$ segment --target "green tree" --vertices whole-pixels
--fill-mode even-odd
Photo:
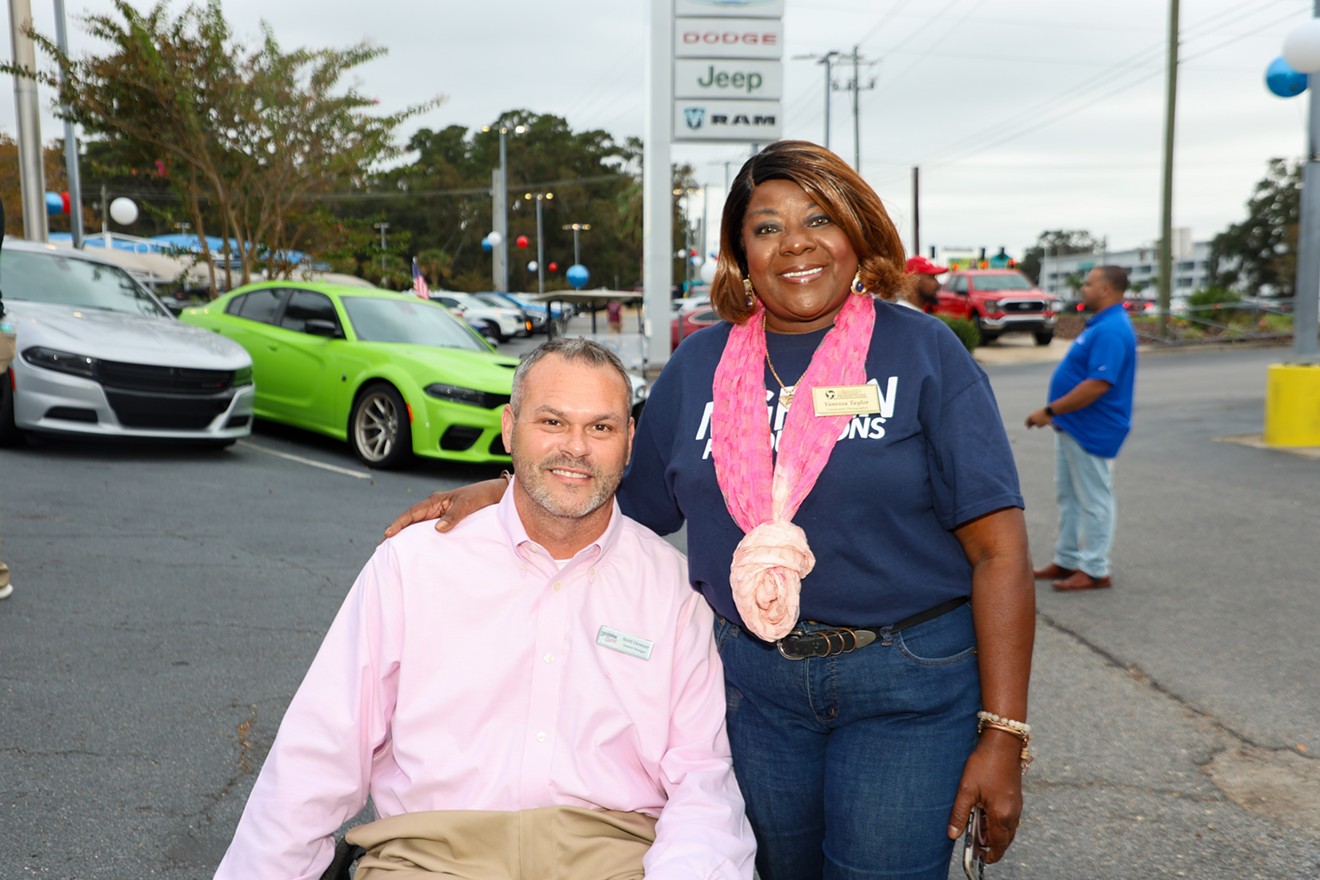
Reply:
[[[1212,240],[1209,259],[1212,285],[1270,296],[1292,297],[1294,293],[1300,215],[1301,163],[1277,159],[1270,160],[1266,176],[1257,183],[1248,202],[1246,219],[1231,226]]]
[[[203,238],[212,231],[225,241],[223,256],[227,276],[231,246],[237,252],[243,284],[260,268],[288,276],[292,269],[285,255],[292,249],[321,249],[335,245],[339,225],[314,197],[355,179],[360,181],[369,170],[400,153],[391,138],[398,124],[438,103],[438,99],[385,116],[365,112],[376,102],[351,88],[339,88],[343,74],[385,53],[364,43],[344,49],[300,49],[285,53],[264,23],[262,44],[252,49],[234,39],[217,0],[187,6],[176,19],[168,17],[164,0],[142,14],[125,0],[112,0],[117,15],[91,15],[84,20],[87,31],[110,48],[104,55],[74,59],[64,55],[48,37],[33,35],[44,53],[53,58],[61,75],[5,68],[8,72],[35,76],[55,88],[59,103],[90,138],[104,140],[131,162],[160,160],[194,232]]]
[[[1048,230],[1041,233],[1036,243],[1025,250],[1024,256],[1018,268],[1039,285],[1043,262],[1048,258],[1072,254],[1093,253],[1102,250],[1104,244],[1087,230]]]
[[[481,243],[493,228],[492,175],[499,166],[499,127],[524,130],[506,135],[510,287],[516,290],[536,287],[537,277],[525,267],[536,255],[536,209],[529,193],[553,193],[553,198],[542,202],[542,229],[547,291],[568,288],[565,273],[574,260],[573,231],[564,227],[574,223],[591,225],[579,235],[581,260],[591,273],[590,286],[633,286],[640,280],[642,251],[639,168],[640,142],[616,143],[606,131],[574,132],[563,118],[517,109],[504,112],[488,126],[471,129],[453,125],[440,131],[421,128],[408,140],[409,162],[371,174],[360,189],[338,193],[338,213],[346,224],[390,223],[390,261],[403,267],[415,254],[433,287],[470,291],[492,289],[492,259]],[[395,233],[408,245],[402,252],[395,249]],[[520,235],[529,241],[525,250],[515,245]],[[379,259],[379,242],[373,254]]]

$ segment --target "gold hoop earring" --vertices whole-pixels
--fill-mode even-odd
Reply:
[[[755,301],[754,297],[755,293],[752,282],[749,278],[743,277],[742,282],[746,297],[746,306],[749,308],[753,307]]]
[[[861,279],[860,268],[855,275],[852,285],[852,289],[855,294],[861,295],[866,293],[865,287]]]

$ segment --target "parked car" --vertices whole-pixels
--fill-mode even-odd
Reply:
[[[530,336],[531,330],[530,323],[523,316],[521,310],[508,306],[493,306],[471,294],[447,291],[435,291],[430,294],[430,299],[443,305],[460,316],[475,327],[483,327],[487,331],[483,335],[491,336],[498,342],[504,342],[510,338]]]
[[[150,438],[191,441],[222,447],[250,434],[254,407],[253,361],[241,346],[179,322],[156,297],[124,270],[95,253],[11,239],[0,249],[0,283],[9,322],[15,326],[17,354],[6,376],[0,377],[0,445],[20,445],[28,432],[127,438]]]
[[[517,359],[495,353],[444,306],[405,294],[320,283],[270,281],[243,286],[204,307],[186,309],[180,319],[230,338],[251,352],[257,388],[255,415],[346,441],[367,466],[385,469],[407,466],[415,456],[477,463],[509,461],[501,436],[501,407],[509,401]]]
[[[671,318],[671,350],[678,347],[681,341],[696,332],[721,320],[712,307],[708,305],[681,310]]]
[[[565,322],[576,314],[577,310],[573,304],[565,302],[555,302],[548,306],[547,302],[537,299],[537,294],[518,292],[493,292],[493,296],[498,296],[520,307],[530,315],[534,316],[539,314],[540,318],[536,328],[537,332],[547,332],[548,328],[546,324],[548,314],[552,314],[555,321]]]
[[[1048,345],[1052,340],[1059,310],[1058,298],[1040,290],[1020,271],[1009,269],[977,269],[950,272],[937,294],[938,301],[934,309],[934,314],[970,320],[979,328],[982,343],[991,342],[1004,333],[1031,333],[1037,345]]]
[[[531,333],[545,333],[547,328],[547,310],[543,304],[524,303],[512,295],[500,292],[488,291],[475,294],[481,298],[515,308],[520,310],[531,323]]]
[[[470,295],[474,298],[491,307],[510,310],[517,315],[523,329],[517,335],[521,337],[529,337],[536,329],[531,315],[522,307],[491,293],[478,292]]]

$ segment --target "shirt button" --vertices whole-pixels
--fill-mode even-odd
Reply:
[[[560,590],[562,585],[561,582],[555,582],[553,586],[553,590],[555,591],[559,591]]]
[[[543,732],[538,732],[536,735],[536,740],[539,742],[544,742],[548,736]]]
[[[550,664],[554,662],[554,657],[552,653],[548,653],[543,657],[545,664]]]
[[[589,574],[593,576],[597,573],[594,567],[593,567],[589,569]]]

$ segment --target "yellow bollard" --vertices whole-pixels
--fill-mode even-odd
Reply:
[[[1273,364],[1268,367],[1263,441],[1266,445],[1296,447],[1320,446],[1320,364]]]

